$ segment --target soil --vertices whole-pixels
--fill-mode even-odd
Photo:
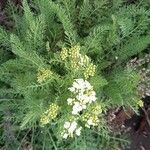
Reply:
[[[109,126],[113,132],[125,133],[125,134],[129,135],[129,136],[131,143],[130,148],[128,149],[122,149],[125,150],[150,150],[150,97],[145,97],[147,98],[143,99],[144,105],[144,107],[139,110],[139,114],[137,115],[130,109],[126,109],[126,110],[121,107],[119,108],[114,108],[109,110],[107,117],[108,124]]]
[[[149,126],[145,126],[144,131],[140,133],[139,132],[135,132],[133,129],[130,134],[131,135],[131,139],[132,143],[131,142],[130,150],[150,150],[150,128]]]
[[[127,120],[126,121],[126,127],[129,127],[131,129],[130,132],[131,141],[132,141],[131,143],[130,150],[150,150],[150,124],[148,123],[150,118],[150,97],[146,97],[143,101],[144,101],[144,107],[145,111],[142,110],[144,109],[140,109],[140,115],[134,115],[131,119]]]

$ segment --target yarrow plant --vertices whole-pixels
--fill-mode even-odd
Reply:
[[[79,136],[81,133],[81,129],[85,127],[98,126],[99,122],[100,122],[100,118],[98,117],[102,112],[101,104],[96,103],[97,98],[96,93],[94,90],[94,88],[88,80],[96,74],[96,65],[93,64],[90,59],[87,55],[80,54],[80,45],[76,45],[70,48],[62,48],[61,52],[57,54],[60,62],[63,61],[64,65],[73,69],[69,70],[73,73],[72,80],[73,81],[72,86],[67,88],[67,90],[68,94],[70,90],[70,95],[66,100],[65,98],[65,102],[68,106],[68,110],[67,112],[69,115],[69,119],[64,121],[63,129],[61,129],[62,134],[62,138],[66,139],[70,137],[74,137],[75,135]],[[52,103],[49,107],[41,116],[40,122],[43,127],[48,124],[49,124],[58,120],[57,119],[61,118],[61,114],[62,113],[58,114],[59,110],[61,113],[62,106],[59,106],[59,102],[58,100],[58,104]],[[52,77],[55,78],[55,74],[52,70],[41,68],[43,69],[39,69],[37,76],[37,81],[40,85],[44,82],[48,82],[49,80],[53,80]],[[81,78],[73,79],[77,77],[76,76],[80,77]],[[89,112],[92,111],[92,113]],[[78,73],[81,72],[80,74]]]
[[[102,113],[101,105],[95,102],[97,98],[96,96],[96,92],[94,91],[94,87],[90,84],[91,83],[85,79],[89,78],[90,76],[94,76],[96,70],[96,66],[92,63],[90,61],[90,57],[89,59],[87,55],[83,56],[79,53],[80,47],[81,46],[77,45],[67,50],[67,48],[63,48],[61,52],[60,53],[60,59],[62,60],[66,60],[68,64],[71,64],[71,67],[73,62],[77,66],[72,68],[72,72],[78,72],[78,70],[82,71],[81,77],[83,77],[84,78],[74,79],[74,80],[71,87],[68,87],[67,91],[70,91],[70,97],[67,98],[65,104],[66,102],[68,106],[71,106],[70,114],[70,121],[66,120],[63,126],[62,134],[62,138],[66,139],[70,137],[74,137],[75,135],[79,136],[81,133],[81,129],[84,128],[80,125],[82,121],[84,125],[84,126],[89,128],[92,126],[97,126],[100,121],[98,116]],[[43,113],[40,120],[42,126],[43,126],[49,123],[57,117],[59,108],[61,109],[62,108],[55,104],[51,104],[48,110]],[[53,73],[49,70],[42,69],[38,74],[38,82],[41,83],[46,80],[50,78],[52,74]],[[89,109],[93,112],[91,115],[89,111],[88,112]],[[39,82],[39,79],[41,79],[41,82]]]

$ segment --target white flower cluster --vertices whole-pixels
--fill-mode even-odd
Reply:
[[[68,88],[72,94],[72,97],[71,97],[67,99],[68,105],[72,106],[72,110],[73,118],[68,119],[72,121],[66,121],[64,124],[64,129],[62,133],[62,137],[65,139],[69,138],[67,137],[72,137],[75,135],[80,136],[82,128],[77,122],[80,121],[84,121],[88,127],[92,126],[96,126],[98,122],[97,113],[99,114],[97,108],[93,102],[95,102],[97,98],[96,97],[96,93],[93,89],[93,87],[88,81],[81,78],[79,79],[75,79],[72,85],[72,87]],[[90,115],[89,111],[88,113],[88,109],[91,110],[92,110],[94,115]],[[82,114],[79,113],[82,112]],[[89,108],[87,109],[85,108]],[[84,110],[86,111],[83,111]]]
[[[67,99],[68,105],[74,106],[72,108],[72,114],[74,115],[78,115],[82,110],[86,109],[87,105],[92,103],[92,102],[96,101],[96,93],[93,89],[93,85],[92,87],[91,85],[88,81],[81,79],[76,79],[73,83],[72,87],[69,88],[70,91],[74,94],[75,94],[75,98],[69,98]]]
[[[68,121],[64,123],[64,127],[65,129],[63,133],[63,138],[66,139],[69,137],[73,137],[74,133],[78,136],[80,136],[82,127],[80,126],[79,128],[77,122],[76,121],[70,122]]]

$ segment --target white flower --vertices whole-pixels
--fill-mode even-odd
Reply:
[[[86,105],[83,104],[82,107],[84,109],[86,109]]]
[[[92,91],[91,95],[89,97],[89,103],[91,103],[95,101],[96,101],[97,97],[96,99],[96,95],[95,91]]]
[[[96,95],[95,91],[92,91],[89,95],[87,94],[79,93],[76,97],[76,99],[82,103],[83,104],[91,103],[95,101],[96,101],[97,97],[96,99]]]
[[[73,88],[77,89],[78,91],[80,88],[80,84],[76,82],[73,82]]]
[[[91,127],[87,124],[85,124],[85,127],[89,128]]]
[[[76,121],[72,121],[72,122],[67,121],[64,123],[64,127],[65,129],[62,135],[64,139],[67,139],[68,137],[72,137],[76,134],[78,136],[80,136],[82,127],[81,126],[79,127]]]
[[[81,78],[77,79],[75,79],[75,82],[74,80],[72,87],[68,88],[69,90],[75,94],[75,98],[69,98],[67,99],[68,105],[73,105],[72,110],[72,114],[75,115],[79,115],[79,114],[82,110],[87,108],[87,105],[93,103],[91,102],[95,102],[97,98],[96,97],[96,93],[93,89],[93,85],[92,87],[91,85],[88,81]]]
[[[76,129],[75,133],[76,133],[77,136],[80,136],[82,127],[78,127],[80,128]]]
[[[82,79],[75,79],[75,81],[73,83],[72,87],[68,88],[70,91],[74,93],[79,92],[84,92],[85,90],[89,90],[93,89],[93,85],[92,87],[91,84],[87,81],[85,80],[84,82],[84,79],[80,78]]]
[[[64,139],[67,139],[68,135],[66,132],[63,136]]]
[[[77,115],[78,113],[78,111],[74,110],[72,112],[73,115]]]
[[[74,83],[73,82],[73,87],[74,87],[78,90],[84,91],[86,88],[86,83],[85,85],[86,82],[82,79],[76,79]]]
[[[82,107],[79,102],[75,102],[73,108],[72,114],[76,115],[77,113],[78,115],[78,112],[82,111]]]
[[[71,90],[69,91],[75,93],[75,88],[73,87],[71,87],[67,89]]]
[[[77,123],[74,121],[73,121],[70,126],[68,130],[69,134],[71,134],[71,136],[77,127]]]
[[[81,102],[85,99],[84,95],[81,91],[76,97],[77,100]]]
[[[87,103],[91,103],[95,101],[96,101],[97,97],[96,99],[96,92],[95,91],[91,91],[89,94],[85,94],[84,99],[85,102]]]
[[[96,124],[91,120],[93,119],[89,119],[87,122],[87,123],[89,126],[92,125],[94,126]]]
[[[96,92],[94,91],[93,91],[90,93],[92,94],[90,95],[95,97],[96,96]]]
[[[86,79],[85,81],[85,85],[86,89],[89,89],[87,90],[93,89],[93,85],[92,87],[91,85]]]
[[[84,79],[80,78],[79,79],[75,79],[75,81],[79,84],[83,84],[84,83]]]
[[[75,99],[69,98],[67,99],[68,105],[72,105],[74,100]]]
[[[70,126],[70,122],[65,122],[64,127],[66,129],[68,129]]]
[[[89,103],[89,96],[86,95],[82,93],[79,93],[76,97],[77,100],[81,102],[79,103],[85,104]]]

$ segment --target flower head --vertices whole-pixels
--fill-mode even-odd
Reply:
[[[49,109],[44,112],[41,117],[40,121],[42,126],[43,126],[49,123],[49,122],[57,117],[59,109],[59,106],[57,104],[53,103],[49,106]]]
[[[66,129],[68,129],[70,126],[70,122],[65,122],[64,127]]]
[[[75,81],[73,83],[72,87],[68,88],[71,92],[78,93],[78,92],[88,90],[93,89],[93,88],[89,82],[81,78],[82,79],[75,79]]]
[[[87,79],[91,76],[94,76],[96,71],[96,66],[93,64],[91,62],[85,70],[84,75],[85,79]]]
[[[70,58],[74,60],[77,60],[79,57],[80,52],[79,54],[80,51],[80,46],[78,45],[75,46],[69,49]]]
[[[81,117],[84,122],[85,122],[85,126],[89,128],[92,126],[98,126],[99,121],[100,123],[99,116],[102,112],[102,110],[101,105],[97,104],[95,104],[91,106],[90,107]]]
[[[68,52],[67,48],[63,48],[60,54],[61,59],[64,60],[68,57]]]
[[[78,102],[75,102],[73,106],[72,114],[75,115],[77,115],[79,112],[83,110],[83,109],[82,105]]]
[[[93,89],[93,85],[92,87],[91,84],[87,81],[81,78],[82,79],[75,79],[75,81],[73,83],[72,87],[68,88],[74,95],[75,93],[75,98],[69,98],[67,99],[68,105],[72,105],[73,106],[72,109],[72,114],[75,115],[79,115],[80,112],[87,108],[87,105],[93,103],[91,102],[95,102],[97,98],[96,97],[96,93]]]
[[[40,83],[41,83],[48,79],[52,76],[53,72],[51,70],[42,68],[42,69],[39,70],[37,76],[37,82]]]
[[[69,98],[67,99],[68,105],[73,105],[73,102],[76,100],[72,98]]]
[[[80,136],[82,127],[78,127],[80,128],[76,129],[75,133],[76,133],[77,136]]]
[[[75,133],[78,137],[81,133],[81,131],[82,127],[79,126],[75,120],[72,121],[68,122],[70,121],[66,121],[64,124],[64,130],[62,136],[65,140],[66,139],[69,137],[73,137]]]

